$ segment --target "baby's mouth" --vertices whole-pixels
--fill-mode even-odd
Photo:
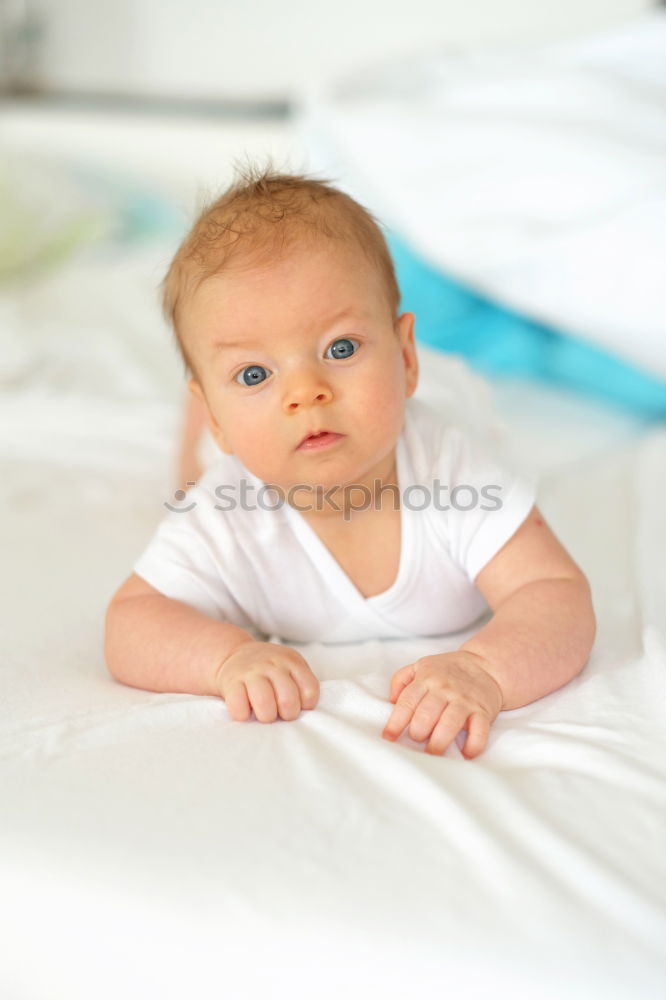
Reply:
[[[298,447],[298,450],[316,450],[327,447],[333,444],[344,436],[337,433],[324,430],[308,435]]]

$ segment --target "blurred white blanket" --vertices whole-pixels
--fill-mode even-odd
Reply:
[[[310,167],[337,178],[429,262],[490,298],[566,333],[577,335],[646,371],[666,378],[666,316],[664,288],[666,269],[666,11],[656,10],[590,38],[528,49],[458,51],[441,45],[361,70],[316,92],[308,86],[301,97],[297,121],[311,151]]]
[[[233,723],[222,700],[178,694],[156,694],[118,685],[106,672],[102,650],[104,609],[171,499],[171,465],[181,410],[178,368],[166,349],[149,281],[161,257],[64,273],[31,299],[31,325],[15,326],[15,335],[47,339],[55,298],[67,309],[69,366],[45,360],[40,374],[27,363],[5,379],[0,438],[3,576],[0,716],[0,993],[4,1000],[85,1000],[215,998],[386,998],[440,994],[518,1000],[663,999],[666,976],[666,866],[663,846],[666,809],[666,588],[663,498],[666,493],[666,433],[561,394],[506,381],[487,389],[458,363],[421,348],[421,396],[494,437],[518,464],[541,475],[540,507],[592,582],[600,630],[590,663],[574,683],[531,705],[499,715],[483,756],[466,762],[455,744],[441,757],[431,757],[405,735],[394,745],[381,739],[391,674],[423,654],[457,647],[468,633],[432,639],[298,647],[321,679],[321,703],[294,722]],[[109,355],[106,383],[93,358],[77,369],[75,349],[93,330]],[[21,314],[16,295],[4,299],[5,316]],[[158,358],[164,366],[162,388],[153,376]],[[62,298],[67,287],[79,289],[76,300]]]

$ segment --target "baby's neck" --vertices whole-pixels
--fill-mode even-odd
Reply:
[[[308,520],[330,525],[336,522],[359,523],[366,517],[381,510],[395,510],[400,508],[400,500],[395,459],[394,456],[386,474],[382,475],[375,470],[367,477],[354,483],[326,486],[315,484],[308,486],[301,484],[293,497],[290,505],[296,509]],[[282,487],[273,485],[282,503],[289,503],[289,491]]]

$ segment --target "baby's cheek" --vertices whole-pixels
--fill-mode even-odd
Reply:
[[[388,436],[398,436],[402,427],[404,412],[404,392],[402,384],[389,384],[383,386],[376,394],[368,406],[368,413],[371,414],[378,426],[382,427]]]

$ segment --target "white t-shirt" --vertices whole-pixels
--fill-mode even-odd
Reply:
[[[222,453],[180,503],[174,503],[133,568],[136,573],[166,596],[184,602],[207,615],[243,627],[253,635],[278,636],[288,642],[340,642],[446,634],[466,628],[488,609],[472,580],[517,530],[535,502],[535,479],[512,474],[458,428],[445,426],[428,405],[412,396],[406,402],[404,426],[396,445],[396,467],[401,500],[401,550],[398,576],[386,592],[365,598],[299,511],[285,502],[280,505],[278,495],[245,468],[235,456]]]

